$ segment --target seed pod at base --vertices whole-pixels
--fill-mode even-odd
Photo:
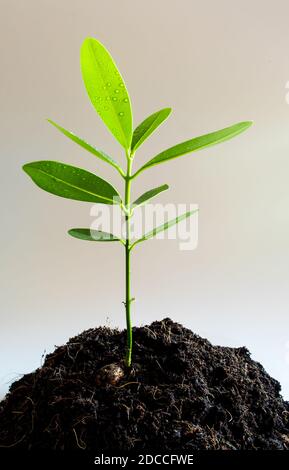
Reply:
[[[104,366],[97,371],[96,380],[96,385],[100,386],[111,385],[116,385],[124,376],[124,371],[121,366],[115,363],[113,363],[108,365]]]

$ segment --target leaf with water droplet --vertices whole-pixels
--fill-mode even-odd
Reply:
[[[48,120],[49,124],[50,123],[62,133],[67,137],[79,145],[86,150],[102,160],[108,163],[116,169],[123,176],[124,176],[124,172],[117,162],[104,152],[92,146],[85,141],[81,138],[77,136],[73,133],[67,130],[59,125],[53,121],[49,119]]]
[[[132,136],[132,111],[129,96],[123,80],[111,56],[104,46],[98,40],[91,38],[87,38],[83,43],[81,50],[81,66],[82,74],[85,86],[92,103],[101,117],[103,121],[122,146],[126,149],[130,148]],[[104,107],[103,101],[106,97],[108,84],[110,84],[113,93],[117,94],[119,99],[110,101],[108,108]],[[125,115],[120,117],[119,113],[125,105]],[[96,98],[102,98],[97,107],[95,106]],[[128,99],[124,106],[124,98]]]
[[[53,161],[39,161],[25,164],[22,169],[30,176],[37,186],[48,192],[61,197],[87,202],[109,204],[121,204],[121,199],[118,193],[111,184],[99,177],[83,169]]]
[[[144,120],[134,131],[133,135],[131,148],[134,153],[140,145],[156,130],[169,115],[171,112],[171,108],[166,108],[154,113]]]
[[[133,176],[134,178],[144,170],[156,165],[178,157],[188,153],[194,152],[228,140],[238,135],[248,129],[252,125],[252,121],[244,121],[214,132],[200,136],[176,145],[162,152],[150,160],[137,171]]]

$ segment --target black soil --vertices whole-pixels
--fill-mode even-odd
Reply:
[[[113,363],[123,366],[121,362],[125,348],[125,332],[103,328],[91,329],[71,339],[66,345],[59,347],[47,357],[42,367],[14,382],[5,400],[0,403],[0,446],[27,449],[70,449],[137,451],[190,451],[199,449],[230,450],[235,449],[284,450],[289,448],[289,404],[281,399],[279,383],[268,375],[260,364],[252,360],[247,349],[215,346],[178,324],[166,319],[146,327],[134,328],[134,363],[131,371],[127,371],[116,384],[98,370]]]

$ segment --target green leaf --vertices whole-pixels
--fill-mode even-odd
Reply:
[[[131,149],[134,154],[137,149],[161,124],[169,115],[171,112],[171,108],[165,108],[151,115],[147,118],[135,129],[133,134],[132,141]]]
[[[222,142],[230,139],[243,132],[252,125],[252,121],[244,121],[218,131],[213,132],[205,135],[200,136],[176,145],[162,152],[150,160],[135,173],[132,177],[136,177],[139,174],[146,169],[169,160],[173,159],[182,155],[202,149]]]
[[[168,229],[172,226],[182,221],[198,211],[198,209],[194,209],[196,210],[189,211],[171,220],[148,232],[139,239],[132,244],[131,249],[137,244],[144,241],[149,239],[152,238],[159,233]]]
[[[38,186],[48,192],[65,198],[95,203],[114,204],[120,202],[120,197],[117,191],[109,183],[97,176],[85,170],[65,164],[53,161],[39,161],[25,164],[22,169],[27,173]]]
[[[73,133],[67,130],[59,125],[53,121],[49,119],[46,120],[50,123],[66,136],[89,152],[96,156],[102,160],[108,163],[112,166],[117,169],[119,173],[123,176],[125,176],[125,174],[121,167],[112,158],[102,151],[97,149],[89,144],[85,141],[77,136]]]
[[[88,94],[93,106],[105,124],[122,146],[126,149],[130,149],[132,134],[132,114],[130,98],[127,91],[125,84],[111,56],[104,46],[98,40],[91,38],[84,39],[81,49],[81,67],[84,83]]]
[[[166,190],[170,187],[166,184],[163,185],[158,187],[150,190],[146,192],[134,201],[133,206],[132,204],[133,208],[134,208],[143,204],[147,201],[151,199],[161,192]]]
[[[124,243],[124,241],[110,233],[98,230],[95,230],[87,228],[73,228],[68,231],[68,234],[75,238],[83,240],[94,241],[106,242],[119,241],[123,243]]]

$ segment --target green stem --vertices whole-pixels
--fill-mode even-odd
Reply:
[[[129,211],[125,216],[126,232],[125,255],[125,280],[126,278],[125,294],[126,324],[127,328],[127,338],[126,363],[127,367],[131,367],[132,347],[132,335],[131,312],[131,302],[132,304],[130,285],[130,276],[131,272],[130,261],[130,254],[131,250],[130,243],[131,239],[130,228],[130,220],[131,216],[130,203],[131,179],[132,163],[133,159],[130,154],[127,154],[127,172],[125,180],[125,206]]]

